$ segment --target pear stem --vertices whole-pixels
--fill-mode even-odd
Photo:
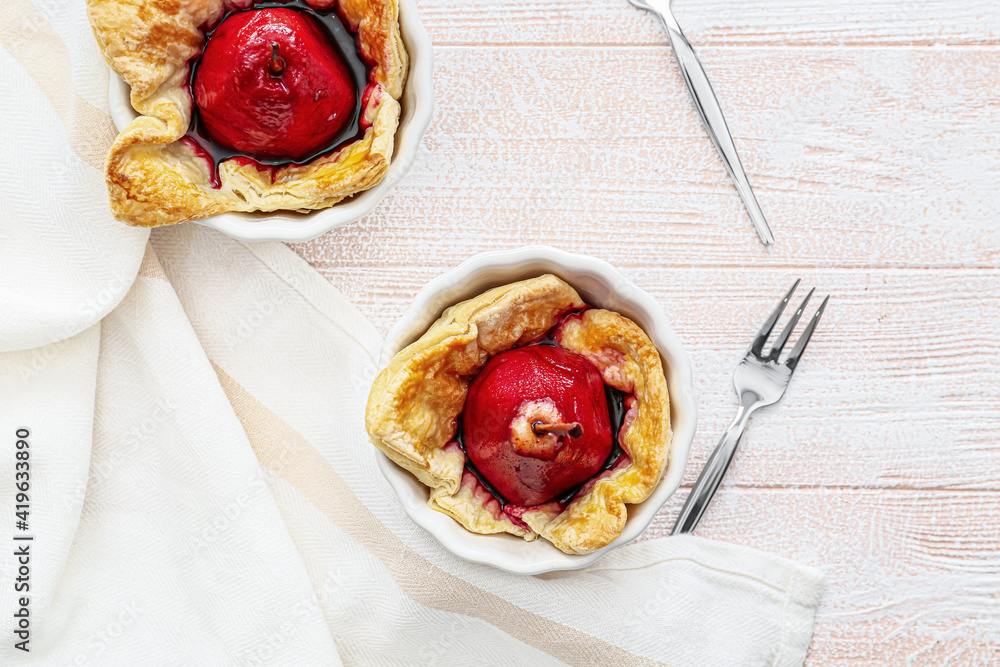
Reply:
[[[279,43],[271,40],[270,45],[271,57],[270,55],[269,66],[270,72],[275,76],[280,76],[285,68],[285,63],[279,54]]]
[[[541,421],[536,421],[531,424],[532,432],[537,436],[543,436],[549,434],[553,434],[559,436],[568,436],[575,439],[582,437],[583,433],[583,429],[581,424],[577,422],[565,423],[547,424]]]

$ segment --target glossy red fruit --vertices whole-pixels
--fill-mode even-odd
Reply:
[[[287,8],[266,8],[233,14],[221,23],[208,40],[195,76],[193,95],[205,129],[212,140],[227,148],[256,157],[295,160],[307,158],[329,145],[350,121],[356,102],[355,85],[341,56],[319,22],[308,14]]]
[[[586,481],[598,472],[612,450],[611,427],[603,381],[597,369],[582,356],[559,347],[537,345],[513,349],[493,357],[470,384],[463,417],[463,439],[468,457],[487,481],[510,503],[529,506],[541,504]],[[543,435],[554,427],[556,434]]]

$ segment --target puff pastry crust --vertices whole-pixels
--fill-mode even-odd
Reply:
[[[140,116],[122,130],[109,151],[105,167],[111,209],[116,218],[131,225],[151,227],[205,218],[223,212],[292,210],[304,212],[327,207],[377,184],[388,170],[400,113],[400,99],[408,63],[398,24],[397,0],[307,0],[310,6],[320,11],[336,6],[349,28],[357,34],[362,56],[373,65],[362,114],[363,137],[336,152],[303,165],[290,165],[271,171],[230,160],[219,165],[220,188],[213,187],[210,164],[180,140],[187,132],[192,116],[192,100],[186,89],[189,60],[202,49],[203,36],[199,28],[217,19],[227,7],[250,7],[252,0],[140,0],[87,0],[88,18],[106,61],[131,87],[131,103]]]
[[[589,359],[601,373],[605,383],[625,393],[627,412],[618,439],[624,454],[613,467],[587,482],[565,506],[555,502],[535,507],[502,506],[465,467],[465,455],[455,438],[457,421],[463,409],[469,383],[492,356],[539,338],[558,324],[566,312],[587,307],[575,290],[556,276],[546,275],[497,288],[447,309],[422,337],[400,352],[377,377],[369,396],[365,422],[374,445],[430,488],[428,506],[456,518],[468,530],[478,533],[509,533],[531,541],[541,536],[569,554],[585,554],[606,546],[622,532],[627,516],[626,505],[644,501],[658,484],[667,465],[672,440],[668,390],[659,353],[646,334],[634,323],[617,313],[599,309],[586,309],[580,317],[567,318],[556,331],[556,343]]]

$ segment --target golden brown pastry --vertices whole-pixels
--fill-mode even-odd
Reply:
[[[429,507],[450,515],[473,533],[510,533],[531,541],[540,535],[568,554],[586,554],[609,544],[623,531],[627,505],[644,501],[658,484],[667,465],[671,441],[668,391],[659,353],[646,334],[630,320],[612,311],[588,308],[571,286],[555,276],[548,275],[496,288],[447,309],[422,337],[399,353],[377,377],[367,402],[366,425],[374,445],[430,488]],[[510,403],[526,417],[491,424],[491,409],[478,408],[472,425],[466,408],[495,398],[481,398],[491,377],[499,387],[532,385],[513,376],[526,367],[546,378],[570,368],[555,383],[588,383],[587,372],[596,376],[601,406],[594,412],[607,411],[603,384],[624,394],[624,417],[619,431],[608,431],[621,448],[616,456],[599,449],[601,467],[594,473],[572,438],[600,440],[594,433],[603,427],[581,411],[567,417],[566,404],[538,396]],[[564,468],[553,469],[564,451],[570,476],[574,466],[589,466],[581,484],[579,477],[566,482],[569,492],[551,499],[551,489],[540,488],[531,480],[506,482],[536,464],[548,481],[564,473]],[[473,466],[469,438],[498,431],[507,441]],[[571,403],[579,405],[589,389],[573,385]],[[497,416],[505,413],[501,399],[496,408]],[[549,345],[536,345],[547,334]],[[487,434],[488,448],[496,445]],[[522,505],[510,498],[528,499]]]
[[[116,218],[133,225],[150,227],[199,219],[229,211],[310,210],[324,208],[380,182],[389,167],[400,110],[399,102],[407,69],[407,56],[399,33],[397,0],[339,0],[336,5],[348,28],[357,33],[361,54],[371,63],[370,82],[361,110],[363,136],[333,153],[301,165],[289,164],[268,170],[250,161],[224,160],[219,167],[219,187],[213,187],[213,165],[181,139],[192,121],[192,100],[188,89],[189,61],[200,53],[204,40],[201,28],[218,20],[228,6],[248,7],[248,1],[226,5],[219,0],[86,0],[90,23],[107,63],[131,86],[131,103],[140,116],[119,133],[106,160],[106,177],[112,211]],[[310,7],[317,10],[332,9],[336,0],[307,0]]]

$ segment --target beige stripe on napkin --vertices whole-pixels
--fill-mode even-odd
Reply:
[[[471,616],[487,622],[519,640],[570,664],[645,665],[661,664],[629,652],[586,633],[521,608],[504,599],[445,572],[412,550],[367,509],[320,453],[308,440],[259,401],[217,364],[211,362],[261,464],[291,484],[341,530],[377,557],[390,572],[396,583],[411,599],[430,608]]]
[[[103,169],[106,154],[116,136],[117,132],[110,115],[92,105],[74,90],[72,80],[72,64],[69,50],[57,32],[40,11],[28,0],[5,0],[0,15],[0,44],[17,60],[46,96],[62,123],[68,136],[71,149],[82,159],[96,168]]]
[[[151,243],[147,242],[139,270],[137,276],[165,281],[169,282],[156,255]]]

